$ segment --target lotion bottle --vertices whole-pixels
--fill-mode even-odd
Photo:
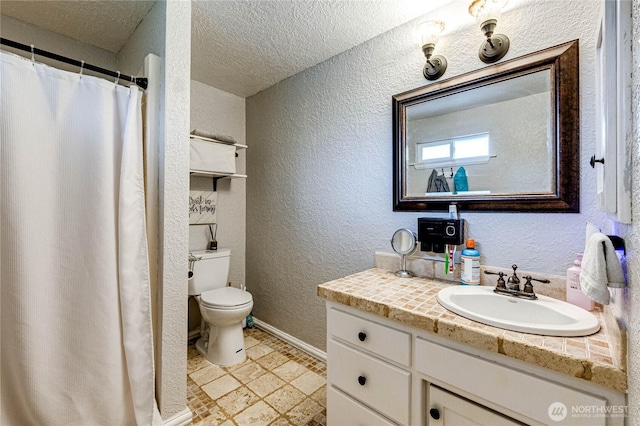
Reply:
[[[475,243],[474,239],[466,239],[466,248],[461,253],[461,285],[480,285],[480,252],[475,249]]]
[[[593,310],[595,307],[595,302],[592,300],[582,292],[580,284],[581,262],[583,254],[581,253],[577,253],[572,267],[567,269],[566,280],[566,301],[589,311]]]

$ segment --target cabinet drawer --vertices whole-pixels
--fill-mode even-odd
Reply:
[[[353,349],[330,338],[328,346],[328,382],[358,400],[375,409],[384,415],[402,424],[409,424],[409,417],[410,373],[373,357]]]
[[[559,401],[570,411],[563,421],[554,419],[553,423],[558,425],[573,424],[605,426],[607,417],[594,417],[575,418],[571,416],[572,407],[599,407],[603,410],[607,403],[606,399],[585,392],[581,392],[512,368],[507,368],[495,363],[448,348],[432,342],[417,338],[416,345],[415,370],[450,386],[464,390],[485,400],[505,408],[517,407],[518,413],[545,424],[549,424],[548,408]]]
[[[380,425],[387,426],[395,426],[395,424],[354,400],[331,386],[327,388],[327,426],[342,426],[346,425],[359,426],[376,426]]]
[[[374,353],[378,356],[391,360],[405,366],[410,366],[411,342],[411,334],[370,321],[361,317],[345,313],[332,307],[328,312],[327,324],[329,336],[334,336],[355,346]]]

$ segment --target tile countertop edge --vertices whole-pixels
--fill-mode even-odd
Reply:
[[[393,273],[383,270],[375,268],[322,284],[317,287],[317,295],[327,300],[349,306],[362,311],[367,312],[448,338],[454,341],[507,356],[565,374],[586,380],[617,391],[627,392],[627,375],[625,370],[615,365],[593,358],[572,355],[564,351],[521,340],[516,337],[524,333],[513,333],[465,319],[451,312],[445,310],[448,318],[444,318],[435,313],[407,309],[393,304],[389,295],[379,296],[376,291],[363,295],[351,292],[354,281],[361,285],[364,280],[372,280],[374,274],[386,284],[398,283]],[[411,284],[429,285],[438,289],[452,284],[431,279],[413,278]],[[415,285],[400,285],[409,293],[414,293]],[[620,333],[606,333],[608,339],[616,338]],[[402,289],[395,289],[393,297],[402,296]],[[403,299],[404,304],[411,297],[408,293]],[[624,366],[623,360],[618,360],[617,365]],[[602,328],[606,328],[604,322],[600,316]],[[429,307],[428,303],[423,303],[423,307]],[[460,318],[465,322],[455,322]]]

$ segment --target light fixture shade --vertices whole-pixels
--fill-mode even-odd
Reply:
[[[501,11],[508,2],[508,0],[473,0],[469,7],[469,13],[476,18],[477,22],[482,26],[483,23],[489,20],[494,20],[498,21],[500,18]]]
[[[430,44],[435,46],[439,38],[440,34],[444,29],[444,22],[432,20],[423,22],[419,27],[419,31],[421,38],[421,47]]]

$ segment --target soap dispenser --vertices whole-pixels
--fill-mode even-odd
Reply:
[[[592,300],[582,292],[580,284],[581,262],[583,254],[581,253],[577,253],[576,258],[573,263],[573,266],[567,269],[566,280],[566,301],[589,311],[593,310],[595,307],[595,302]]]

